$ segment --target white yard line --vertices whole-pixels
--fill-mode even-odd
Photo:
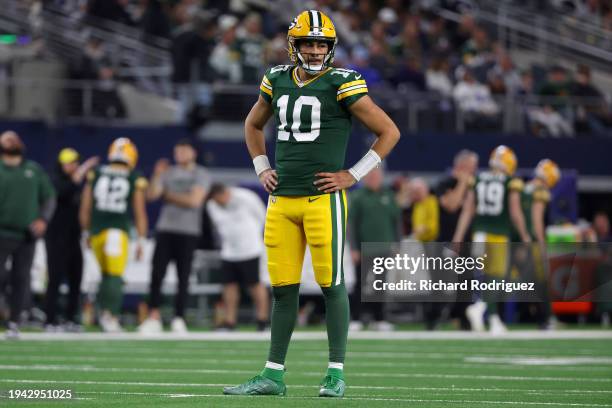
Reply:
[[[400,373],[367,372],[361,371],[351,374],[352,377],[383,378],[425,378],[479,380],[494,380],[517,381],[572,382],[612,383],[612,378],[557,377],[537,376],[513,376],[491,375],[469,375],[445,374]],[[197,369],[171,368],[131,368],[109,367],[96,367],[89,365],[0,365],[0,370],[23,371],[62,371],[85,372],[136,372],[181,373],[216,374],[253,374],[252,370]],[[301,371],[300,375],[319,377],[322,373],[318,372]]]
[[[351,332],[348,338],[358,340],[411,340],[415,339],[434,340],[517,340],[556,339],[612,339],[612,330],[561,330],[555,331],[517,330],[498,336],[492,336],[488,333],[439,331],[435,332],[407,331],[381,332],[368,331]],[[244,341],[249,340],[268,341],[271,333],[247,332],[192,332],[185,335],[178,335],[170,333],[163,333],[158,335],[144,336],[133,332],[116,334],[102,333],[22,333],[22,340],[56,340],[60,341],[71,340],[161,340],[186,341],[200,340],[217,341]],[[328,335],[323,331],[315,332],[297,332],[293,334],[292,340],[326,340]]]
[[[432,391],[443,391],[492,392],[518,392],[533,393],[558,394],[612,394],[612,390],[601,390],[557,389],[532,389],[510,388],[487,388],[443,387],[419,387],[397,386],[369,386],[349,385],[350,389],[375,390],[409,390]],[[179,383],[157,382],[96,381],[78,380],[48,380],[26,379],[0,379],[0,383],[37,384],[106,385],[141,386],[162,387],[189,388],[193,387],[212,388],[228,386],[233,384],[207,383]],[[293,384],[289,383],[288,388],[305,388],[318,389],[318,384]]]
[[[535,368],[547,369],[552,366],[561,371],[600,371],[612,373],[612,358],[550,357],[500,356],[501,357],[472,356],[460,359],[468,363],[449,362],[447,358],[442,361],[434,361],[428,358],[420,358],[421,362],[411,361],[398,363],[396,358],[392,361],[384,362],[379,360],[368,362],[351,360],[350,367],[410,367],[414,368],[438,366],[444,368],[480,369],[489,368],[508,370],[517,370],[519,365],[528,365]],[[57,355],[53,356],[45,355],[15,355],[1,356],[0,359],[4,361],[31,362],[107,362],[114,361],[125,362],[163,364],[199,364],[204,365],[221,364],[225,366],[234,365],[240,366],[262,364],[262,359],[214,359],[195,356],[188,358],[172,358],[129,356],[98,356],[72,354],[68,356]],[[308,366],[321,367],[325,364],[320,361],[297,360],[291,363],[291,367]],[[321,356],[327,356],[327,353],[322,353]],[[575,365],[571,363],[575,361]]]
[[[527,405],[534,406],[550,406],[585,407],[612,407],[610,404],[579,403],[551,402],[498,401],[496,400],[463,400],[429,399],[396,398],[392,397],[378,396],[373,397],[367,396],[345,396],[342,400],[348,400],[375,401],[427,403],[435,402],[457,404],[483,404],[518,405],[523,406]],[[122,392],[121,392],[85,391],[78,394],[111,395],[131,395],[155,397],[182,398],[229,398],[233,399],[244,398],[258,398],[251,396],[228,396],[220,394],[201,394],[169,393]],[[278,397],[279,401],[286,400],[318,400],[322,402],[326,400],[318,397],[298,396],[286,396],[284,397]]]

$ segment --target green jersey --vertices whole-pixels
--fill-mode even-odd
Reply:
[[[106,229],[113,228],[120,229],[128,232],[130,227],[133,194],[136,189],[144,189],[147,185],[147,181],[136,172],[124,166],[105,165],[99,167],[88,174],[88,179],[91,184],[93,197],[90,232],[96,234]]]
[[[526,185],[521,194],[521,205],[525,218],[526,227],[528,232],[534,241],[536,238],[533,226],[532,209],[534,202],[542,202],[546,205],[550,200],[550,190],[545,186],[530,182],[526,184]],[[519,234],[515,231],[517,238]]]
[[[268,69],[260,86],[260,94],[273,108],[277,127],[276,154],[275,168],[278,175],[278,184],[272,195],[287,196],[303,196],[324,194],[313,185],[316,172],[336,172],[343,169],[346,151],[351,128],[351,116],[349,106],[368,93],[366,82],[359,73],[348,69],[330,68],[317,76],[305,82],[300,82],[297,76],[297,67],[289,65],[283,65]]]
[[[31,223],[40,216],[41,205],[54,196],[55,192],[48,176],[38,164],[32,161],[24,160],[17,166],[6,166],[0,159],[0,236],[10,237],[20,239],[25,237]]]
[[[473,231],[478,232],[484,232],[492,234],[510,236],[512,229],[512,224],[510,218],[508,199],[510,192],[515,191],[522,191],[524,183],[520,178],[513,178],[501,173],[486,171],[481,173],[476,177],[474,185],[476,209],[476,213],[473,224]]]

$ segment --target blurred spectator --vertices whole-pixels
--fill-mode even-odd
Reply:
[[[569,84],[567,77],[566,70],[560,66],[553,66],[549,71],[547,80],[539,89],[538,94],[541,98],[540,104],[541,108],[530,111],[529,116],[532,126],[532,131],[539,136],[551,136],[556,137],[569,136],[573,136],[574,132],[573,126],[567,118],[569,114]]]
[[[399,63],[396,67],[396,71],[393,77],[393,83],[398,86],[403,86],[420,91],[424,91],[426,86],[425,76],[422,71],[422,61],[417,58],[407,58]]]
[[[435,191],[439,204],[440,227],[437,242],[446,243],[451,242],[456,228],[463,204],[478,168],[478,155],[474,152],[466,149],[461,151],[455,155],[453,162],[453,166],[450,174],[439,181]],[[465,316],[465,310],[468,304],[460,302],[455,302],[450,309],[450,317],[454,319],[458,322],[457,326],[468,331],[470,329],[469,323]],[[433,314],[426,316],[429,322],[434,325],[440,314],[435,307],[429,306],[426,310]],[[468,277],[465,273],[463,278]]]
[[[607,213],[602,211],[596,213],[593,219],[592,227],[594,231],[596,236],[597,242],[612,242],[612,237],[610,233],[610,221]]]
[[[216,19],[213,13],[206,11],[199,11],[188,20],[189,22],[182,25],[174,32],[172,48],[173,73],[172,78],[175,83],[186,83],[192,81],[198,81],[211,82],[215,78],[214,73],[209,64],[209,58],[216,44],[215,37],[217,33],[217,24]]]
[[[431,91],[435,91],[442,96],[446,98],[451,98],[453,93],[453,85],[449,76],[449,64],[447,59],[439,57],[433,59],[428,68],[425,75],[426,81],[427,89]]]
[[[549,107],[566,118],[568,114],[569,98],[570,90],[566,70],[560,66],[553,66],[548,73],[548,79],[539,89],[538,93],[542,98],[541,104],[545,107]]]
[[[402,32],[395,41],[393,45],[393,54],[399,58],[397,59],[420,59],[423,57],[425,38],[421,32],[418,24],[418,20],[414,17],[410,17],[405,20],[405,24]]]
[[[98,80],[93,91],[92,102],[92,112],[94,116],[104,118],[122,118],[126,116],[126,111],[117,91],[118,83],[115,79],[115,71],[110,65],[102,63],[98,70]]]
[[[456,86],[453,92],[453,96],[456,103],[465,116],[466,123],[471,127],[476,128],[487,128],[493,126],[497,123],[499,108],[494,100],[488,87],[477,82],[471,70],[466,68],[462,79]]]
[[[450,41],[448,37],[448,33],[446,31],[446,21],[441,17],[434,17],[429,23],[426,32],[426,39],[427,49],[429,53],[446,54],[450,49]]]
[[[215,70],[218,77],[236,83],[240,82],[241,76],[241,69],[237,53],[233,48],[236,38],[236,29],[238,21],[236,17],[229,15],[224,15],[219,20],[219,26],[221,33],[220,40],[212,51],[210,58],[210,64]],[[284,51],[285,56],[286,58],[286,51]]]
[[[530,97],[534,95],[534,80],[533,75],[531,71],[526,69],[520,73],[520,82],[518,90],[518,95],[524,96],[526,97]]]
[[[451,242],[458,220],[461,208],[478,167],[478,156],[475,152],[468,150],[462,150],[455,156],[451,173],[440,181],[435,189],[435,193],[438,198],[440,209],[440,216],[438,241],[443,242]]]
[[[349,327],[353,330],[360,330],[363,326],[363,311],[368,311],[372,313],[373,327],[378,330],[385,331],[392,330],[393,326],[384,319],[383,303],[362,303],[360,299],[362,280],[360,245],[365,242],[397,242],[400,237],[400,212],[395,200],[393,191],[383,186],[383,172],[382,168],[376,168],[363,178],[363,186],[352,192],[349,199],[350,208],[349,217],[349,236],[351,240],[352,256],[355,265],[356,285],[350,297],[352,321]]]
[[[487,73],[490,77],[501,77],[504,85],[505,91],[512,94],[516,94],[521,87],[521,77],[519,73],[515,68],[510,55],[506,52],[502,52],[502,55],[498,57],[496,65]]]
[[[92,80],[97,79],[100,66],[107,56],[104,45],[101,39],[94,37],[90,37],[87,41],[75,72],[76,79]]]
[[[601,92],[592,84],[590,68],[583,65],[579,65],[574,82],[570,84],[570,94],[575,98],[576,116],[575,124],[577,132],[591,132],[600,134],[604,134],[609,131],[612,126],[612,115],[609,111],[605,100]]]
[[[162,198],[163,204],[156,226],[156,243],[152,261],[149,307],[149,316],[139,327],[139,331],[144,334],[158,333],[162,331],[160,308],[161,304],[161,288],[169,263],[174,260],[178,279],[178,286],[175,296],[175,308],[171,326],[173,332],[183,334],[187,332],[184,316],[188,293],[189,278],[192,266],[193,253],[196,249],[202,226],[202,207],[210,183],[207,171],[196,163],[197,151],[190,140],[184,139],[176,143],[173,151],[175,164],[171,167],[167,159],[158,159],[147,193],[147,199],[151,201]]]
[[[227,187],[221,184],[216,184],[211,187],[207,210],[221,239],[222,278],[223,288],[223,300],[225,308],[225,321],[219,329],[233,330],[237,324],[238,308],[240,304],[240,295],[241,289],[248,289],[255,306],[258,331],[264,330],[268,325],[269,305],[269,296],[266,289],[259,279],[260,273],[260,258],[264,251],[263,236],[263,231],[266,214],[266,209],[260,198],[253,192],[247,189],[235,187]]]
[[[401,175],[393,179],[392,188],[395,193],[395,199],[400,211],[400,238],[408,237],[412,232],[412,204],[410,194],[410,181],[408,177]]]
[[[437,197],[430,193],[429,187],[423,178],[413,178],[410,183],[410,194],[413,207],[412,216],[412,234],[416,240],[423,242],[432,242],[437,239],[439,232],[439,207]]]
[[[265,68],[263,57],[266,55],[265,42],[262,32],[262,21],[260,16],[255,13],[250,13],[244,20],[241,27],[238,30],[237,38],[231,49],[236,53],[241,69],[241,82],[249,84],[255,84],[260,82]]]
[[[48,271],[48,279],[46,297],[46,330],[52,332],[62,329],[69,331],[80,331],[81,326],[78,319],[83,262],[83,257],[81,247],[81,228],[79,222],[79,208],[82,183],[87,173],[99,163],[99,158],[93,157],[80,164],[80,157],[77,151],[71,148],[65,148],[60,151],[51,180],[57,193],[57,208],[49,223],[45,237]],[[63,327],[59,327],[58,312],[59,289],[63,280],[67,280],[69,291],[65,314],[66,323]]]
[[[87,11],[90,16],[99,18],[118,23],[132,25],[135,23],[127,10],[127,5],[129,4],[129,0],[90,0],[88,6]]]
[[[498,96],[502,96],[506,94],[507,90],[505,82],[503,77],[501,73],[494,72],[490,70],[488,76],[488,81],[487,85],[490,90],[492,95]]]
[[[473,68],[481,66],[489,62],[492,57],[492,52],[493,50],[487,32],[479,27],[473,30],[471,38],[465,43],[462,49],[462,60],[465,65]]]
[[[474,17],[469,14],[463,14],[459,23],[453,33],[451,40],[454,49],[461,49],[464,45],[472,36],[473,31],[477,28]]]
[[[352,57],[352,63],[348,65],[348,68],[355,70],[360,73],[369,85],[373,86],[380,83],[382,80],[381,74],[374,68],[370,66],[370,62],[368,50],[361,46],[353,48]]]
[[[5,335],[9,338],[19,338],[19,325],[24,307],[29,303],[30,293],[30,272],[34,254],[36,240],[43,237],[56,206],[55,192],[47,175],[39,165],[24,158],[25,146],[19,136],[14,131],[6,131],[0,135],[0,197],[0,293],[9,298],[10,314]],[[10,286],[10,297],[7,290]]]
[[[171,24],[168,15],[169,11],[168,2],[161,0],[144,0],[145,8],[139,22],[145,35],[145,39],[149,36],[156,36],[165,38],[169,38],[171,33]]]

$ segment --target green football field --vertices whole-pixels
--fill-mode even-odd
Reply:
[[[135,336],[120,336],[106,340],[101,336],[78,336],[73,340],[50,340],[42,334],[17,341],[0,341],[0,406],[112,407],[116,408],[165,406],[188,407],[321,407],[330,406],[355,407],[493,407],[497,406],[562,407],[612,407],[612,337],[608,334],[582,339],[579,332],[565,338],[515,334],[502,339],[457,335],[451,340],[443,333],[429,335],[422,333],[407,334],[404,339],[394,333],[388,335],[377,333],[372,339],[350,339],[346,365],[347,393],[341,401],[315,397],[327,363],[326,343],[322,333],[306,334],[292,343],[288,356],[286,380],[289,394],[285,397],[246,397],[222,396],[222,386],[244,381],[261,370],[267,351],[267,340],[234,334],[226,338],[215,334],[196,340],[140,340]],[[72,390],[74,399],[68,401],[29,401],[8,399],[8,392],[15,389]]]

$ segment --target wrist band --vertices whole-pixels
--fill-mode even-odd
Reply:
[[[370,149],[353,167],[348,170],[351,175],[358,181],[379,165],[381,162],[381,158],[374,150]]]
[[[258,176],[263,172],[271,168],[271,166],[267,156],[265,155],[259,155],[253,159],[253,163],[256,173]]]

